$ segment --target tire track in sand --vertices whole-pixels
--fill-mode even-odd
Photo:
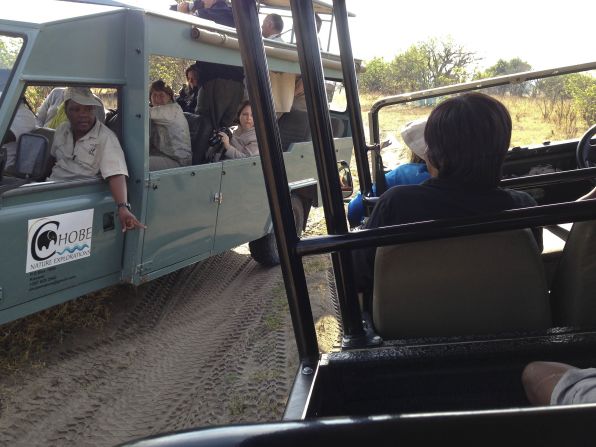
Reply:
[[[265,269],[246,256],[233,252],[227,252],[152,282],[141,289],[141,301],[110,337],[63,353],[56,363],[48,366],[35,380],[25,384],[8,400],[0,420],[0,444],[21,445],[68,445],[85,446],[112,445],[134,438],[161,432],[214,424],[278,419],[281,415],[295,369],[287,367],[295,352],[279,268]]]

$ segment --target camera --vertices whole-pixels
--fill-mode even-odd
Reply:
[[[226,133],[230,139],[232,137],[232,133],[230,129],[226,127],[221,127],[221,128],[213,130],[211,135],[209,138],[208,142],[209,146],[215,146],[221,144],[222,140],[221,136],[218,134],[221,132]]]

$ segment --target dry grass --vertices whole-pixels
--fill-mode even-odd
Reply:
[[[563,140],[579,136],[584,130],[580,124],[579,128],[569,126],[564,123],[557,124],[550,120],[544,120],[538,99],[527,97],[505,96],[496,97],[508,108],[512,118],[513,128],[511,146],[524,146],[541,143],[547,140],[553,141],[558,140]],[[397,147],[402,150],[404,144],[399,133],[402,127],[410,121],[427,116],[432,112],[432,107],[422,107],[413,104],[390,106],[382,109],[379,115],[379,120],[381,132],[381,141],[388,139],[398,143]],[[361,99],[362,112],[363,120],[366,126],[368,122],[368,112],[373,103],[381,97],[370,94],[362,94]],[[401,162],[407,157],[398,153],[391,158]],[[393,163],[385,163],[389,166],[393,166]]]
[[[82,328],[101,329],[110,318],[108,300],[115,294],[117,286],[87,295],[40,312],[0,326],[0,374],[5,376],[27,367],[37,368],[44,366],[44,355],[50,347],[54,347],[63,343],[67,335]]]

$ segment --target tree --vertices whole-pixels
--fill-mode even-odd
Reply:
[[[471,65],[478,60],[473,52],[465,50],[462,46],[455,43],[450,37],[443,41],[433,39],[413,45],[404,52],[397,55],[389,64],[381,58],[374,58],[366,64],[366,72],[360,75],[360,81],[362,89],[381,93],[392,94],[421,90],[466,81],[470,76]]]
[[[11,70],[15,62],[21,47],[23,43],[23,39],[19,37],[0,36],[0,69],[7,69]]]
[[[581,117],[585,122],[588,127],[596,122],[596,80],[594,77],[584,74],[575,74],[566,77],[565,82],[565,88],[573,100],[574,104],[578,111]]]
[[[390,72],[391,70],[389,64],[380,57],[376,57],[365,63],[365,71],[359,74],[359,83],[363,91],[374,92],[385,94],[391,94],[392,92],[390,83]]]
[[[484,78],[494,77],[523,72],[532,70],[532,68],[530,64],[518,58],[514,58],[507,61],[503,59],[499,59],[496,64],[485,70],[486,71],[479,77]],[[494,93],[500,95],[508,94],[516,96],[523,96],[529,94],[532,86],[528,83],[521,84],[513,84],[495,87],[490,90]]]
[[[413,45],[405,52],[395,57],[391,63],[391,73],[395,81],[395,86],[398,92],[409,92],[431,88],[433,86],[425,54],[418,45]]]
[[[149,77],[151,82],[160,79],[173,88],[174,92],[177,92],[184,84],[186,82],[185,71],[187,67],[195,62],[194,60],[189,60],[181,59],[165,56],[151,55],[149,63]]]
[[[549,120],[556,125],[564,135],[570,137],[574,136],[577,131],[577,122],[578,114],[574,106],[572,95],[567,87],[569,76],[558,76],[542,79],[536,82],[536,89],[535,93],[538,98],[544,121]]]
[[[461,45],[454,42],[450,36],[444,40],[438,41],[435,37],[418,45],[426,62],[431,87],[436,87],[456,83],[465,82],[469,77],[469,70],[471,65],[479,60],[476,56],[474,52],[468,51]]]

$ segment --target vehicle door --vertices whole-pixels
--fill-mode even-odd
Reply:
[[[215,237],[214,252],[219,252],[245,243],[251,240],[255,240],[269,231],[270,221],[270,214],[260,159],[259,156],[241,159],[227,160],[221,163],[222,169],[222,175],[219,212],[217,218],[217,229]]]
[[[144,235],[141,270],[141,275],[147,279],[153,278],[209,256],[213,248],[219,203],[220,185],[222,174],[222,163],[214,163],[149,172],[146,222],[147,228]]]

